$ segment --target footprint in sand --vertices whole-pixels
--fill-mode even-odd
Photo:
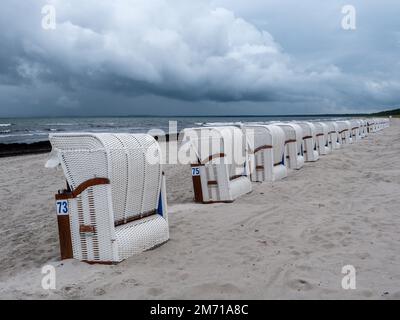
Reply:
[[[62,289],[61,287],[61,294],[66,297],[70,299],[78,299],[82,293],[83,292],[83,288],[77,285],[72,285],[68,286],[64,286]]]
[[[164,292],[164,290],[160,288],[153,288],[155,287],[148,289],[147,292],[149,295],[154,296],[158,296]]]
[[[101,296],[105,294],[106,292],[104,288],[95,288],[93,291],[94,296]]]
[[[140,282],[138,280],[131,278],[127,279],[123,279],[121,283],[121,286],[126,287],[139,286],[140,284]]]
[[[308,291],[314,288],[313,287],[308,281],[307,281],[303,279],[295,279],[288,282],[289,289],[290,288],[297,291]]]

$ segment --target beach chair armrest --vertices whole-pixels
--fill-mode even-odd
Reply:
[[[76,188],[70,192],[66,192],[60,193],[55,196],[56,200],[64,200],[77,198],[79,195],[87,189],[94,186],[101,185],[110,184],[110,180],[106,178],[94,178],[86,181],[82,183]]]

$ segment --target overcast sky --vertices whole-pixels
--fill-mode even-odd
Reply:
[[[366,112],[400,107],[400,0],[301,0],[58,0],[3,0],[0,15],[0,116],[113,115],[180,115],[283,114]],[[50,3],[56,10],[56,30],[42,28],[42,7]],[[356,10],[356,30],[343,30],[342,23],[344,5],[353,5]]]

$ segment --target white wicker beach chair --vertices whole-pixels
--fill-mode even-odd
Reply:
[[[360,134],[361,138],[365,138],[367,135],[367,130],[366,121],[362,119],[358,120],[360,121]]]
[[[180,133],[181,147],[181,151],[193,152],[195,155],[191,162],[192,177],[195,197],[196,202],[206,203],[225,202],[231,202],[240,196],[252,191],[252,187],[248,162],[247,145],[245,136],[240,128],[232,126],[211,127],[189,128],[185,129]]]
[[[376,131],[381,131],[382,129],[382,121],[381,119],[377,119],[375,120],[376,124]]]
[[[386,128],[386,119],[380,119],[380,125],[382,130]]]
[[[375,120],[374,118],[374,132],[376,132],[380,131],[381,127],[380,126],[380,119],[376,118]]]
[[[379,119],[374,119],[374,132],[376,132],[380,131],[380,128]]]
[[[367,122],[367,128],[368,133],[372,133],[376,132],[376,127],[375,120],[373,119],[368,119]]]
[[[330,122],[324,122],[328,127],[328,146],[331,151],[338,149],[340,149],[339,136],[339,126],[336,122],[332,121],[328,121]]]
[[[375,130],[376,131],[380,131],[390,126],[390,120],[387,118],[374,118],[376,119],[372,119],[374,124]]]
[[[316,122],[312,124],[314,124],[316,132],[316,142],[317,148],[319,155],[327,155],[331,150],[329,146],[329,128],[327,124],[323,122]]]
[[[351,134],[352,142],[357,142],[361,140],[360,127],[360,121],[357,119],[352,119],[351,121],[350,119],[351,127]]]
[[[351,134],[351,125],[350,121],[336,121],[336,122],[338,126],[339,143],[342,145],[350,144],[352,143]]]
[[[380,131],[384,129],[384,119],[379,119],[379,131]]]
[[[50,135],[53,156],[45,166],[54,167],[60,163],[67,180],[67,190],[60,191],[56,196],[59,223],[62,258],[72,258],[91,263],[117,263],[133,255],[160,245],[169,239],[169,234],[164,177],[161,165],[161,152],[158,144],[152,136],[144,134],[78,133]],[[70,229],[70,236],[64,229]]]
[[[366,119],[362,119],[361,122],[361,136],[364,138],[368,136],[368,128],[367,121]]]
[[[303,135],[303,151],[304,157],[306,162],[314,162],[318,160],[319,156],[316,145],[316,130],[314,124],[310,122],[298,122],[298,125],[300,125],[302,129]]]
[[[285,164],[288,168],[297,170],[302,168],[304,164],[303,147],[303,135],[302,128],[298,124],[292,123],[278,123],[274,124],[277,125],[283,129],[285,133]]]
[[[275,181],[287,177],[287,169],[284,163],[285,145],[285,133],[281,127],[274,125],[267,125],[247,124],[242,127],[247,139],[248,144],[249,162],[251,176],[251,180],[255,182],[270,181]]]

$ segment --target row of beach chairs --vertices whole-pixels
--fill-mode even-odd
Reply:
[[[366,120],[354,119],[350,120],[321,122],[293,122],[275,123],[266,125],[254,123],[239,124],[235,126],[227,126],[200,128],[190,128],[183,131],[182,143],[195,150],[196,158],[191,161],[193,184],[196,202],[206,203],[223,202],[231,202],[241,195],[251,192],[252,188],[251,182],[273,181],[285,178],[290,170],[298,170],[302,168],[305,162],[314,162],[323,156],[342,146],[357,142],[371,133],[381,130],[390,124],[388,119],[372,119]],[[211,141],[218,141],[215,149],[209,147]],[[238,158],[234,153],[244,155]]]
[[[165,178],[162,169],[162,155],[159,143],[152,136],[145,134],[85,133],[59,133],[49,135],[53,150],[46,167],[62,167],[68,185],[55,195],[61,253],[61,259],[74,258],[85,262],[110,264],[119,262],[133,255],[161,245],[169,239],[169,233]],[[389,125],[389,119],[348,120],[321,122],[287,122],[268,124],[245,123],[234,126],[202,127],[185,129],[178,135],[182,151],[189,153],[195,201],[203,203],[230,202],[252,190],[252,182],[273,181],[285,178],[291,170],[300,170],[305,162],[312,162],[342,146],[357,142],[369,134],[383,129]]]

